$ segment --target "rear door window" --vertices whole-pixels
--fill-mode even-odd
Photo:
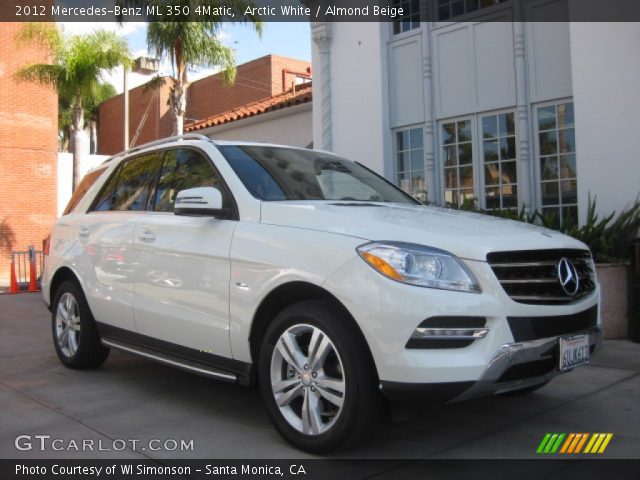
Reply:
[[[149,193],[156,176],[160,161],[160,153],[155,152],[129,160],[113,175],[101,193],[93,210],[98,211],[146,211],[149,198]]]

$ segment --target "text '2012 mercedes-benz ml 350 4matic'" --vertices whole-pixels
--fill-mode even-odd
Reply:
[[[46,252],[43,295],[52,312],[53,341],[60,360],[70,368],[92,368],[103,363],[112,347],[217,379],[248,385],[257,383],[272,422],[286,440],[306,451],[321,452],[351,446],[370,436],[387,398],[395,402],[424,397],[446,403],[491,394],[530,392],[545,385],[552,377],[586,363],[602,341],[599,313],[599,289],[590,252],[583,243],[550,230],[494,217],[425,206],[366,167],[326,152],[263,144],[213,141],[198,135],[186,135],[147,144],[114,157],[87,175],[76,190],[63,216],[54,224]]]

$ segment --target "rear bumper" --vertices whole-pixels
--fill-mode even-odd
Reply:
[[[463,401],[472,398],[518,390],[545,383],[561,373],[557,368],[558,346],[558,337],[504,344],[498,348],[478,380],[473,382],[406,383],[382,381],[379,386],[384,394],[394,403],[403,404],[442,403]],[[600,327],[594,327],[587,330],[575,332],[575,334],[585,333],[589,335],[590,350],[592,354],[600,349],[603,337]]]

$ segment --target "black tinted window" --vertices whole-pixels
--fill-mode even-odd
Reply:
[[[157,172],[159,155],[154,153],[129,160],[123,166],[108,182],[95,206],[94,210],[99,211],[111,210],[128,211],[140,211],[146,209],[150,186]]]
[[[176,194],[182,190],[201,187],[215,187],[221,190],[223,198],[223,206],[228,208],[228,198],[225,194],[218,176],[207,158],[195,150],[187,149],[179,150],[166,150],[162,169],[153,200],[153,210],[161,212],[169,212],[173,211]]]

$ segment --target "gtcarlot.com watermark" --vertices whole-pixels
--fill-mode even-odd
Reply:
[[[104,451],[108,452],[129,450],[140,451],[194,451],[194,439],[174,439],[170,438],[164,439],[153,438],[148,440],[129,438],[101,439],[67,439],[55,437],[47,434],[22,434],[15,437],[14,442],[15,448],[20,451],[72,451],[85,452]]]

